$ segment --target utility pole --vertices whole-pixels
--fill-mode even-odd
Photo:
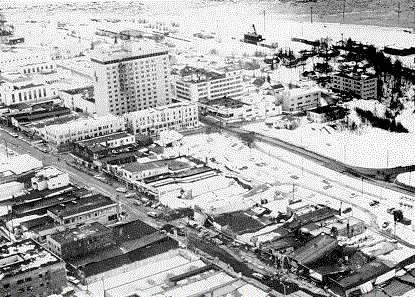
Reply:
[[[400,2],[398,2],[398,12],[397,10],[398,16],[398,26],[400,23],[400,15],[401,11],[400,6]]]
[[[388,167],[389,159],[389,150],[387,150],[387,161],[386,159],[387,163],[386,161],[387,165],[386,163],[387,167],[386,165],[387,169],[389,166]]]
[[[361,193],[363,199],[363,177],[361,178],[362,182],[361,187]]]
[[[343,23],[344,25],[345,11],[345,4],[346,0],[344,0],[343,3],[343,11],[342,15],[343,19]]]
[[[264,14],[263,23],[263,29],[265,35],[266,27],[266,22],[265,18],[266,12],[264,9],[263,16]]]
[[[8,158],[9,157],[8,148],[7,141],[4,139],[3,139],[5,143],[6,153],[6,157]]]
[[[311,7],[311,23],[313,23],[313,8],[311,5],[310,9]]]

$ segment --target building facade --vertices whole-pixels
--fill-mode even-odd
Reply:
[[[47,210],[48,215],[61,225],[68,227],[73,227],[82,224],[86,224],[96,222],[103,224],[108,224],[117,222],[119,218],[119,205],[108,197],[97,194],[96,193],[95,195],[84,197],[74,202],[73,201],[53,207]]]
[[[2,81],[0,84],[0,102],[7,106],[20,103],[26,103],[28,102],[33,103],[57,96],[57,89],[53,85],[45,83],[43,80],[35,79],[31,77],[17,73],[8,73],[1,76]]]
[[[161,131],[170,130],[174,130],[179,131],[187,129],[195,128],[199,126],[198,109],[196,103],[186,102],[172,104],[129,113],[124,116],[126,120],[126,126],[135,134],[139,133],[152,136],[158,135]]]
[[[35,175],[31,180],[32,186],[35,190],[54,189],[62,187],[69,185],[69,174],[61,171],[54,167],[50,166],[42,169],[43,170],[38,171]]]
[[[178,100],[188,100],[193,102],[206,101],[220,98],[226,96],[233,98],[240,98],[243,94],[243,75],[241,69],[233,68],[221,68],[213,70],[208,70],[186,66],[186,67],[178,71],[178,74],[174,76],[175,94]]]
[[[350,92],[363,99],[377,99],[377,77],[373,75],[340,72],[333,76],[332,88],[339,91]]]
[[[152,161],[154,162],[142,163],[137,162],[123,165],[117,170],[122,177],[131,182],[141,181],[142,179],[158,175],[169,172],[168,166],[165,162],[161,161]]]
[[[296,88],[286,90],[281,93],[280,97],[282,100],[282,110],[288,112],[299,112],[304,111],[318,107],[320,105],[321,91],[318,87],[302,87]]]
[[[65,260],[69,258],[87,254],[95,252],[113,245],[116,243],[113,238],[113,231],[109,228],[99,223],[95,222],[94,223],[74,228],[48,235],[46,243],[49,250],[58,255]]]
[[[77,141],[84,140],[89,138],[101,136],[123,131],[125,130],[125,122],[123,118],[110,114],[106,116],[88,119],[82,119],[71,122],[46,126],[40,129],[40,133],[42,138],[53,145],[59,145]]]
[[[58,91],[59,96],[62,100],[64,106],[73,110],[80,110],[84,113],[91,115],[94,115],[96,112],[96,107],[95,103],[94,90],[93,86],[89,86],[87,87],[79,88],[63,90]]]
[[[168,53],[167,49],[154,47],[145,49],[137,48],[132,49],[132,45],[127,46],[117,46],[107,50],[97,50],[91,53],[91,62],[92,66],[95,71],[95,81],[94,86],[96,98],[96,111],[98,116],[103,116],[111,113],[118,115],[163,105],[171,103],[170,69],[170,65]]]
[[[0,296],[7,297],[20,297],[47,296],[54,293],[58,293],[61,289],[67,285],[67,279],[65,266],[64,262],[47,251],[42,247],[30,239],[11,244],[7,243],[1,247],[2,251],[0,258],[0,269],[2,276],[0,283]]]

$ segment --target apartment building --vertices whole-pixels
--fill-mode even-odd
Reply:
[[[64,262],[47,251],[41,246],[30,239],[13,243],[6,243],[0,247],[2,252],[0,256],[0,272],[2,276],[0,283],[0,296],[5,297],[20,297],[47,296],[59,291],[67,285],[67,279],[65,266]]]
[[[103,224],[108,224],[117,222],[119,217],[119,205],[108,197],[98,194],[89,196],[85,196],[75,201],[72,201],[55,206],[47,210],[47,214],[62,226],[73,227],[82,224],[86,224],[96,222]]]
[[[0,80],[0,102],[7,106],[20,103],[32,103],[57,96],[57,89],[53,85],[46,83],[42,80],[36,79],[32,77],[18,73],[14,72],[15,73],[2,73]]]
[[[188,102],[180,102],[148,109],[125,114],[126,126],[135,134],[139,133],[152,136],[158,135],[162,131],[171,130],[182,131],[180,130],[195,128],[199,126],[198,113],[198,108],[196,103]]]
[[[96,111],[98,116],[103,116],[112,113],[116,115],[121,115],[131,112],[165,105],[171,103],[171,97],[170,64],[168,55],[168,51],[164,48],[144,45],[127,43],[127,45],[115,45],[108,49],[100,48],[91,53],[91,63],[95,73],[95,79],[94,86],[96,98]]]
[[[65,260],[69,258],[84,255],[95,252],[113,245],[116,243],[113,238],[113,230],[97,222],[93,222],[93,223],[69,229],[49,235],[47,237],[46,244],[48,249],[60,257]]]
[[[214,70],[209,70],[187,66],[178,71],[174,77],[175,93],[177,99],[182,100],[188,100],[194,102],[200,102],[221,98],[225,96],[232,98],[240,98],[243,94],[243,78],[242,69],[231,67],[218,68]]]
[[[86,139],[94,137],[101,136],[123,131],[125,130],[125,122],[123,118],[110,114],[101,117],[86,119],[79,119],[74,121],[61,124],[57,124],[46,126],[40,129],[41,137],[46,141],[56,146]]]
[[[377,78],[375,75],[358,73],[350,72],[339,72],[333,75],[332,88],[336,90],[347,92],[351,92],[360,98],[365,99],[373,99],[377,98]]]
[[[297,87],[289,89],[282,91],[280,96],[279,96],[282,101],[282,110],[288,112],[297,112],[304,111],[318,107],[320,104],[321,93],[321,89],[315,86],[310,87],[306,86],[304,87]]]

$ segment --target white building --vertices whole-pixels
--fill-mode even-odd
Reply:
[[[256,119],[261,119],[276,116],[282,114],[282,106],[279,102],[275,97],[271,95],[251,94],[252,95],[241,98],[241,102],[248,104],[252,109],[252,117]]]
[[[130,163],[123,165],[118,168],[120,175],[130,182],[134,182],[142,180],[144,178],[150,177],[166,173],[169,171],[168,167],[166,163],[158,160],[158,161],[143,163],[136,162],[134,163]]]
[[[289,89],[282,91],[280,97],[282,101],[282,107],[283,111],[290,112],[296,112],[303,111],[314,108],[318,107],[320,103],[321,93],[321,89],[315,86],[311,87],[301,87]]]
[[[146,48],[139,48],[140,44],[128,44],[128,46],[115,46],[106,50],[100,48],[91,53],[91,60],[92,66],[95,71],[95,81],[94,86],[96,98],[96,108],[98,117],[110,113],[121,115],[126,113],[164,105],[171,103],[170,68],[170,64],[167,50],[163,48],[153,46]]]
[[[93,137],[101,136],[125,130],[125,122],[123,118],[110,114],[106,116],[88,119],[80,119],[70,122],[62,124],[56,124],[44,127],[40,129],[40,134],[44,140],[54,145],[59,145],[86,139]]]
[[[17,73],[5,73],[1,75],[0,90],[0,102],[6,105],[10,105],[20,103],[35,102],[50,98],[57,96],[57,91],[56,87],[51,84],[46,83],[45,81],[40,79]]]
[[[188,102],[181,102],[148,109],[125,114],[126,124],[133,132],[135,134],[139,133],[153,136],[158,134],[162,131],[171,130],[181,131],[187,129],[195,128],[199,126],[198,113],[198,109],[196,103]]]
[[[209,70],[187,66],[177,72],[179,73],[174,77],[175,83],[175,94],[178,100],[188,100],[193,102],[206,101],[221,98],[225,96],[232,98],[240,98],[243,94],[243,75],[241,69],[230,67],[226,67],[210,70]]]
[[[28,172],[34,169],[43,168],[43,162],[27,154],[23,154],[25,155],[20,155],[7,158],[0,158],[0,176],[5,177],[22,174],[23,173]]]
[[[86,86],[88,87],[74,88],[70,88],[58,91],[59,96],[62,100],[64,106],[73,110],[80,110],[84,113],[91,115],[96,114],[96,107],[95,102],[94,91],[93,86]]]
[[[61,171],[56,168],[52,166],[51,167],[47,167],[37,172],[35,176],[31,180],[32,186],[35,190],[54,189],[62,187],[69,185],[69,174]]]
[[[0,69],[2,72],[13,71],[18,71],[22,73],[34,73],[39,72],[43,70],[51,70],[56,68],[56,63],[52,61],[50,52],[37,48],[33,48],[31,49],[18,50],[16,51],[2,52],[0,56]]]
[[[377,98],[377,77],[373,75],[366,74],[340,72],[333,76],[332,88],[336,90],[342,91],[351,92],[360,98],[364,99],[368,99]]]

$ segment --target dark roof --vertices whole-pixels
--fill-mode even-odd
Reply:
[[[72,242],[81,238],[86,238],[96,234],[108,234],[112,230],[98,222],[94,222],[89,225],[83,225],[79,227],[65,230],[64,231],[55,233],[50,235],[53,240],[61,244]]]
[[[131,222],[125,223],[120,223],[112,227],[115,236],[118,242],[125,242],[138,239],[157,231],[157,229],[156,229],[151,226],[140,220],[136,220]]]
[[[87,212],[95,209],[103,207],[118,204],[112,200],[108,197],[100,194],[96,194],[87,197],[83,197],[76,201],[76,203],[72,202],[67,203],[50,208],[49,211],[53,213],[61,218],[63,218],[75,215],[79,213]]]
[[[227,108],[240,108],[245,105],[247,105],[247,104],[239,100],[238,100],[224,96],[226,97],[210,100],[204,103],[205,105],[212,106],[221,106]]]
[[[257,78],[251,83],[254,85],[258,87],[261,87],[266,82],[264,78]]]
[[[331,112],[337,112],[346,111],[348,110],[340,106],[332,105],[327,105],[325,106],[321,106],[314,109],[307,110],[309,111],[307,112],[311,112],[319,114],[325,114]]]
[[[129,163],[122,166],[122,168],[128,171],[133,172],[140,172],[146,170],[158,168],[165,167],[167,166],[166,162],[165,162],[161,160],[158,160],[156,161],[144,163],[135,162],[133,163]]]
[[[86,93],[90,93],[94,91],[94,87],[93,86],[90,86],[86,87],[78,88],[66,90],[63,90],[61,91],[72,95]]]
[[[31,88],[39,86],[41,86],[44,84],[38,84],[30,83],[26,85],[22,85],[20,86],[14,85],[14,89],[16,90],[20,90],[24,89]]]
[[[208,264],[208,265],[194,269],[191,270],[183,273],[182,274],[170,277],[169,280],[170,281],[175,283],[182,280],[198,275],[211,270],[217,270],[217,267],[213,264]]]
[[[130,134],[125,132],[117,132],[119,133],[115,133],[107,135],[84,140],[78,142],[79,145],[88,146],[92,146],[96,144],[99,144],[114,140],[128,137],[133,135]]]
[[[218,215],[214,217],[214,221],[223,227],[227,226],[231,231],[238,234],[242,234],[250,232],[254,232],[266,226],[258,220],[254,219],[253,217],[249,216],[242,211],[236,211],[238,212],[225,213]]]
[[[283,238],[278,238],[277,240],[269,242],[266,243],[261,245],[261,248],[266,249],[271,249],[277,251],[283,249],[289,248],[290,247],[297,248],[301,246],[303,244],[296,237],[292,236],[288,236]]]
[[[43,225],[47,225],[52,223],[55,221],[49,216],[44,216],[37,218],[23,222],[20,224],[23,226],[28,230],[30,230]]]
[[[53,106],[49,108],[34,110],[22,113],[8,115],[11,117],[15,118],[17,121],[22,122],[32,121],[42,119],[50,118],[54,117],[58,115],[62,115],[71,113],[70,109],[65,107],[59,106]]]
[[[361,266],[360,268],[350,275],[337,280],[338,285],[339,284],[346,290],[356,287],[392,270],[393,268],[386,265],[379,260],[375,260]]]
[[[340,213],[336,210],[328,207],[323,207],[313,211],[309,212],[305,214],[298,216],[298,221],[303,225],[313,222],[317,222],[334,216],[335,214],[339,214]]]
[[[32,107],[29,104],[25,103],[18,103],[10,105],[7,107],[10,109],[16,109],[21,110],[26,109]]]
[[[271,86],[272,89],[280,89],[285,87],[280,83],[281,84],[276,84]]]
[[[149,235],[148,234],[148,239],[127,242],[124,246],[114,246],[100,252],[66,260],[71,264],[83,271],[86,277],[94,275],[126,265],[164,253],[170,250],[178,248],[178,242],[159,232],[155,232]]]
[[[306,266],[320,259],[332,251],[338,246],[337,239],[325,234],[320,234],[305,245],[295,250],[291,255],[289,256],[300,264]]]
[[[145,154],[138,151],[133,151],[135,152],[127,152],[116,154],[114,154],[110,156],[102,158],[100,158],[100,161],[104,163],[110,163],[119,160],[128,159],[126,158],[134,157],[136,161],[136,159],[141,157],[145,155]]]
[[[3,200],[2,202],[7,202],[8,204],[15,205],[27,204],[36,199],[43,199],[49,196],[51,196],[55,193],[61,192],[68,192],[73,189],[73,186],[69,185],[54,189],[47,189],[39,191],[40,190],[35,190],[31,191],[26,194],[18,196],[15,196],[7,200]],[[34,172],[33,177],[35,174]]]
[[[225,77],[225,74],[218,73],[213,71],[209,71],[202,68],[197,68],[189,66],[186,66],[180,70],[179,73],[181,77],[186,77],[194,74],[197,78],[193,81],[196,82],[200,82],[223,78]]]

